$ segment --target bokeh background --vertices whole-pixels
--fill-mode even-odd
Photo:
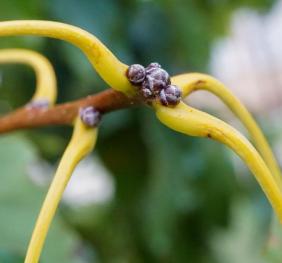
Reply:
[[[272,211],[261,190],[242,161],[224,146],[207,139],[192,138],[173,132],[160,124],[150,109],[136,108],[114,112],[105,116],[101,124],[97,146],[94,152],[78,166],[68,187],[47,239],[41,262],[79,263],[106,262],[112,263],[143,262],[251,263],[282,262],[282,235],[272,219]],[[172,74],[195,71],[209,73],[223,81],[245,104],[253,113],[267,136],[278,158],[282,163],[282,126],[281,122],[282,104],[282,1],[262,0],[154,0],[51,0],[47,1],[27,0],[1,0],[0,5],[0,20],[31,19],[55,20],[79,26],[96,35],[126,64],[140,63],[145,65],[156,60]],[[0,136],[0,263],[22,263],[34,222],[55,169],[71,135],[71,127],[48,127],[48,128],[16,132]],[[55,67],[59,88],[59,103],[72,100],[106,89],[106,85],[94,71],[87,60],[77,48],[61,41],[37,37],[10,37],[0,39],[0,48],[26,48],[36,50],[47,56]],[[35,76],[31,69],[21,65],[1,65],[0,112],[4,114],[26,103],[34,92]],[[208,93],[200,92],[188,98],[189,103],[224,119],[246,134],[244,129],[224,105]]]

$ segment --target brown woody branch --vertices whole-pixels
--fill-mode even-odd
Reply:
[[[80,108],[88,106],[93,106],[103,114],[109,112],[116,110],[130,107],[142,103],[142,101],[137,97],[130,98],[119,92],[110,89],[102,92],[91,96],[71,102],[57,105],[51,108],[38,108],[24,107],[17,109],[17,110],[2,117],[0,117],[0,133],[4,133],[20,129],[32,128],[45,126],[56,125],[70,125],[78,114]]]

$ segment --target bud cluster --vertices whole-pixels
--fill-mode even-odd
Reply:
[[[178,104],[181,98],[181,93],[180,88],[176,86],[171,84],[170,75],[163,69],[162,69],[161,65],[155,62],[156,63],[150,63],[146,68],[139,64],[134,64],[130,66],[127,71],[127,77],[132,84],[138,87],[138,90],[142,97],[148,101],[156,99],[159,99],[162,104],[166,106],[174,105]]]

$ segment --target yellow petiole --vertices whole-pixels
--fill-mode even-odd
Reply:
[[[32,99],[33,101],[40,100],[47,100],[51,106],[56,102],[57,93],[56,78],[54,70],[50,62],[45,57],[38,53],[33,51],[22,49],[0,49],[0,64],[8,63],[13,64],[23,64],[31,66],[35,72],[36,76],[36,89],[34,95]]]
[[[7,36],[30,35],[49,37],[64,40],[80,48],[88,58],[93,66],[108,85],[117,90],[129,95],[134,94],[134,89],[128,80],[126,76],[127,65],[118,60],[108,48],[99,40],[94,36],[86,31],[74,26],[58,22],[34,20],[19,20],[17,21],[10,21],[0,22],[0,36]]]
[[[282,224],[282,194],[277,184],[267,166],[254,147],[249,143],[247,139],[236,130],[224,122],[208,114],[190,107],[182,102],[180,102],[176,107],[172,108],[163,106],[156,102],[154,105],[158,119],[164,124],[170,128],[177,131],[191,136],[204,137],[209,137],[226,145],[239,155],[249,168],[256,178],[268,198],[280,221]]]
[[[255,146],[262,156],[265,162],[269,168],[275,180],[281,191],[282,191],[282,179],[280,169],[278,164],[266,139],[263,133],[252,116],[242,103],[237,99],[235,95],[229,90],[220,82],[214,78],[210,76],[204,74],[198,73],[189,73],[187,74],[178,75],[172,78],[173,84],[177,85],[181,88],[182,92],[182,97],[186,97],[194,91],[199,90],[206,90],[212,93],[221,99],[241,121],[247,129],[251,136]]]
[[[82,158],[90,152],[92,151],[96,142],[97,134],[97,128],[87,128],[78,117],[75,122],[74,131],[71,139],[64,153],[52,182],[50,186],[39,215],[30,241],[25,260],[25,263],[37,263],[40,257],[41,251],[49,228],[65,188],[75,167]]]

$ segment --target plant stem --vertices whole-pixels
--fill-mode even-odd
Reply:
[[[134,95],[134,89],[126,77],[126,71],[128,66],[119,61],[105,45],[94,36],[86,31],[74,26],[58,22],[34,20],[18,20],[16,21],[10,21],[0,22],[0,36],[7,36],[30,35],[49,37],[64,40],[78,47],[82,50],[99,74],[109,86],[128,95]]]
[[[47,100],[51,106],[55,103],[57,95],[57,89],[56,78],[55,73],[53,67],[49,61],[45,57],[38,53],[30,50],[20,49],[0,49],[0,64],[5,64],[9,63],[14,64],[23,64],[31,66],[35,72],[36,76],[36,89],[32,100],[36,101],[37,100]]]
[[[241,121],[244,125],[250,134],[253,141],[257,149],[260,153],[265,161],[281,191],[282,191],[282,180],[280,168],[272,151],[263,133],[252,116],[243,104],[237,99],[235,95],[220,82],[214,78],[210,76],[204,74],[196,73],[189,73],[176,76],[172,78],[172,82],[181,87],[183,93],[183,97],[187,96],[194,91],[199,90],[206,90],[212,93],[221,99]]]
[[[97,134],[97,129],[88,128],[81,122],[80,117],[76,119],[73,135],[70,142],[65,151],[59,165],[53,180],[50,186],[36,223],[29,245],[26,256],[25,263],[37,263],[40,257],[41,251],[49,228],[65,188],[69,180],[74,169],[80,160],[92,150],[96,142]]]
[[[247,139],[236,130],[224,122],[208,114],[188,106],[181,102],[174,108],[165,107],[155,103],[156,114],[161,122],[172,129],[191,136],[206,137],[216,140],[226,145],[239,155],[249,168],[256,178],[268,198],[280,221],[282,224],[282,194],[277,184],[267,166],[254,147],[249,143]]]
[[[143,103],[139,97],[128,97],[120,92],[109,89],[100,93],[83,98],[75,101],[57,105],[48,109],[43,109],[23,107],[0,118],[0,134],[9,132],[20,129],[33,128],[54,125],[71,125],[78,113],[81,107],[93,106],[103,114],[116,110],[131,107]]]

